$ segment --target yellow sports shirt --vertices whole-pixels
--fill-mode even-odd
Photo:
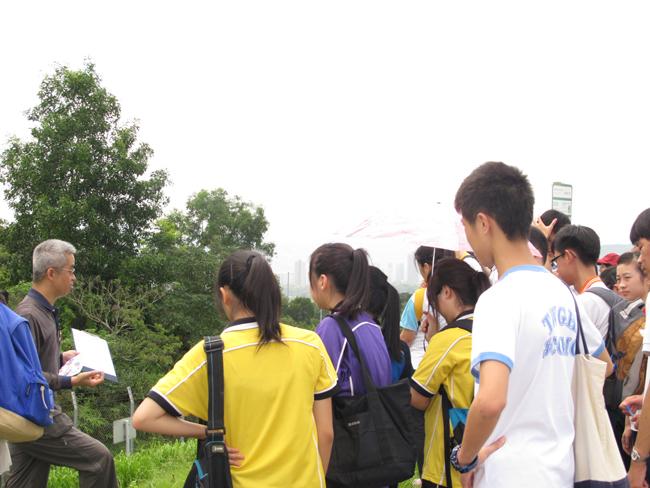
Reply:
[[[448,326],[432,337],[424,356],[411,380],[411,386],[423,396],[434,397],[425,413],[425,437],[423,474],[422,478],[439,485],[446,486],[444,446],[444,428],[441,396],[438,393],[440,386],[444,387],[454,409],[469,409],[474,393],[475,380],[470,371],[471,357],[471,333],[461,328]],[[459,473],[451,468],[453,488],[461,487]],[[473,314],[464,313],[457,319],[473,320]],[[450,425],[450,432],[453,437],[453,430]]]
[[[314,401],[331,397],[336,393],[337,375],[321,340],[314,332],[281,324],[282,343],[274,341],[260,347],[258,325],[252,318],[233,321],[221,334],[224,344],[223,358],[224,368],[224,415],[227,445],[238,448],[245,458],[239,467],[230,466],[234,487],[302,487],[325,487],[325,477],[318,452],[317,433],[312,411]],[[170,414],[176,416],[191,414],[207,420],[208,398],[206,355],[201,341],[187,353],[164,378],[159,381],[148,395]]]

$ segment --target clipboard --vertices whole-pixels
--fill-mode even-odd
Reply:
[[[72,328],[72,333],[76,351],[83,355],[81,372],[94,371],[103,371],[105,379],[118,383],[118,381],[107,341],[94,334]]]

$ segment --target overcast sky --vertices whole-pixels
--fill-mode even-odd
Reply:
[[[276,272],[288,271],[295,259],[305,259],[319,244],[336,239],[335,231],[354,226],[376,211],[426,212],[428,202],[450,202],[462,179],[481,163],[494,159],[520,167],[530,178],[536,193],[536,214],[551,207],[551,186],[554,180],[573,185],[574,222],[595,228],[603,244],[626,243],[634,217],[650,205],[647,188],[650,113],[649,2],[536,2],[332,1],[324,2],[267,0],[222,2],[2,2],[0,40],[3,47],[3,73],[0,79],[0,143],[12,135],[27,139],[30,125],[22,113],[36,104],[40,81],[59,63],[78,70],[90,56],[107,89],[121,101],[123,120],[140,119],[139,138],[155,150],[149,169],[167,168],[174,184],[166,190],[172,207],[183,208],[190,193],[218,188],[264,206],[270,225],[268,240],[277,242]],[[405,251],[396,245],[394,261],[401,261]],[[11,212],[2,204],[0,217],[11,219]],[[375,260],[386,260],[385,249],[376,251]]]

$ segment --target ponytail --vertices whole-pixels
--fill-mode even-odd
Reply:
[[[218,308],[223,311],[222,295],[219,288],[227,286],[240,303],[241,307],[252,312],[258,324],[261,346],[271,341],[281,341],[281,329],[279,323],[282,310],[282,301],[280,288],[277,279],[269,265],[260,253],[253,251],[239,251],[227,257],[220,267],[215,288],[215,298]]]
[[[404,359],[402,355],[400,343],[400,303],[398,291],[387,281],[387,277],[378,267],[370,266],[370,297],[367,311],[373,318],[377,317],[377,323],[381,326],[384,339],[391,359],[401,364]]]
[[[446,259],[434,268],[433,274],[428,283],[427,292],[427,298],[434,311],[437,311],[438,304],[437,300],[439,294],[444,286],[447,286],[453,290],[461,305],[474,307],[476,304],[480,295],[490,287],[489,279],[484,272],[475,270],[469,265],[463,261],[456,259]]]
[[[344,295],[344,299],[337,309],[341,316],[351,319],[356,319],[361,311],[366,309],[368,304],[370,284],[369,265],[366,251],[362,249],[353,250],[349,245],[341,243],[335,244],[325,244],[321,246],[311,255],[309,272],[311,285],[321,275],[327,275],[335,290]]]

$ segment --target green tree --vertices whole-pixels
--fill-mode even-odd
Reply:
[[[183,215],[177,212],[170,215],[170,220],[176,222],[183,237],[183,241],[189,245],[200,246],[214,254],[230,254],[233,250],[244,249],[256,250],[265,254],[269,257],[273,257],[275,245],[271,243],[264,243],[263,238],[268,229],[268,223],[262,207],[249,202],[244,202],[238,195],[230,198],[224,189],[220,188],[212,191],[202,190],[191,195],[187,202],[187,213]]]
[[[124,264],[121,275],[130,285],[146,284],[166,288],[165,296],[151,307],[149,312],[153,320],[181,339],[185,348],[193,345],[204,336],[218,334],[228,322],[216,311],[214,300],[214,285],[217,272],[223,259],[238,249],[255,249],[271,257],[274,252],[274,244],[263,241],[269,225],[263,208],[250,202],[243,202],[239,196],[229,197],[224,189],[211,191],[202,190],[190,196],[185,211],[174,210],[157,221],[154,230],[146,239],[139,255]]]
[[[289,317],[294,320],[297,325],[308,328],[313,328],[318,324],[319,316],[319,309],[311,299],[304,297],[296,297],[287,303],[283,310],[283,315]]]
[[[12,258],[8,264],[15,282],[28,279],[31,272],[31,253],[37,243],[48,238],[59,238],[70,242],[78,248],[77,267],[84,276],[99,276],[107,280],[116,279],[120,262],[137,254],[138,244],[153,221],[160,216],[167,201],[162,189],[168,184],[168,173],[162,170],[154,171],[148,179],[142,179],[153,151],[147,144],[136,144],[138,126],[136,122],[120,125],[120,103],[104,88],[92,62],[87,60],[83,70],[73,71],[64,66],[57,67],[53,75],[45,77],[38,94],[41,103],[26,113],[28,119],[36,123],[31,132],[33,138],[25,143],[14,136],[8,140],[8,147],[1,155],[0,181],[6,184],[5,197],[14,212],[15,219],[2,234],[3,243]]]

